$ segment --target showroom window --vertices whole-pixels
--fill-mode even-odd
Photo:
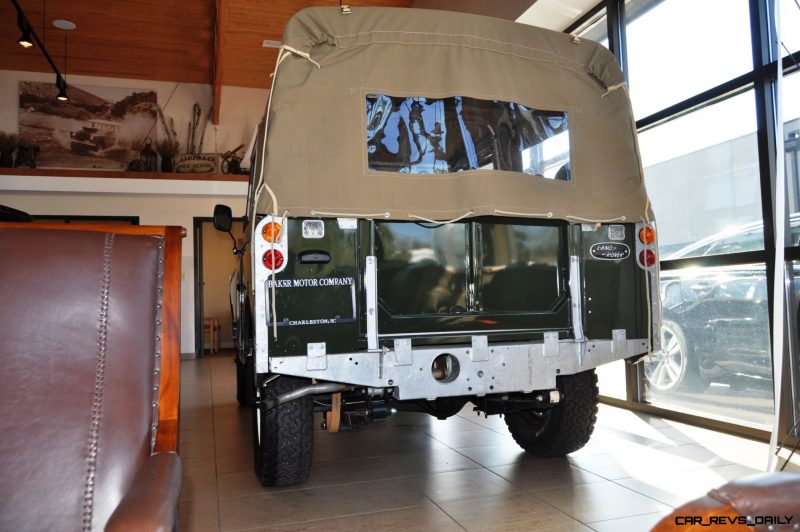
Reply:
[[[778,145],[774,130],[777,58],[783,57],[783,132],[788,213],[786,217],[788,272],[800,263],[800,99],[786,96],[800,94],[800,7],[795,0],[605,0],[565,31],[611,46],[626,76],[637,125],[646,183],[657,219],[662,273],[661,288],[664,315],[663,354],[641,364],[611,364],[598,371],[602,396],[638,408],[668,411],[713,421],[707,423],[751,434],[771,430],[774,417],[770,326],[774,264],[772,189]],[[797,338],[799,281],[787,294],[796,305],[789,307],[792,345],[800,346]],[[792,406],[785,409],[782,424],[789,431],[800,411],[797,391]],[[774,3],[781,9],[782,44],[769,41],[775,30]],[[794,383],[800,380],[797,354],[790,354]]]
[[[630,0],[625,6],[628,78],[635,118],[642,118],[753,69],[748,0],[704,0],[700,2],[689,0]],[[718,21],[710,27],[709,21]]]

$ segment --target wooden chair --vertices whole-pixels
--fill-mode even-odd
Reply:
[[[181,461],[177,454],[180,371],[180,288],[181,228],[144,226],[0,223],[0,362],[4,378],[0,414],[0,530],[166,530],[177,527],[178,499],[182,477]]]
[[[209,349],[211,353],[214,353],[220,349],[220,340],[221,326],[218,318],[214,317],[204,317],[203,322],[203,340],[205,345],[206,338],[208,338]]]

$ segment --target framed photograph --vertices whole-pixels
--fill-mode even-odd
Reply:
[[[57,89],[53,83],[37,82],[19,82],[19,138],[41,147],[36,163],[41,168],[126,170],[129,162],[138,158],[147,138],[155,145],[157,130],[157,95],[155,91],[108,87],[97,87],[70,85],[68,91],[69,101],[63,102],[56,99]]]

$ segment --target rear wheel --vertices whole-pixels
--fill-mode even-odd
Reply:
[[[557,377],[557,387],[561,393],[561,399],[559,403],[547,409],[536,409],[507,414],[505,419],[509,430],[517,443],[528,452],[535,455],[551,457],[564,455],[582,448],[588,441],[593,431],[597,415],[598,395],[597,379],[594,369],[577,374]]]
[[[313,396],[308,396],[280,405],[264,413],[259,407],[253,408],[254,462],[256,476],[263,486],[284,486],[304,482],[309,477],[313,445]],[[261,401],[269,400],[308,384],[307,380],[281,376],[260,389]]]
[[[242,363],[237,356],[234,360],[236,367],[236,376],[237,388],[236,392],[237,402],[244,407],[249,407],[253,405],[255,401],[255,374],[253,360],[253,356],[246,357],[246,362]]]

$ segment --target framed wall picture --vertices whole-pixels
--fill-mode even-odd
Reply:
[[[19,82],[19,138],[40,147],[36,165],[41,168],[96,169],[125,170],[129,162],[138,158],[147,138],[156,144],[157,96],[156,91],[109,87],[99,87],[70,85],[68,90],[69,100],[65,102],[56,99],[57,89],[53,83],[35,82]]]

